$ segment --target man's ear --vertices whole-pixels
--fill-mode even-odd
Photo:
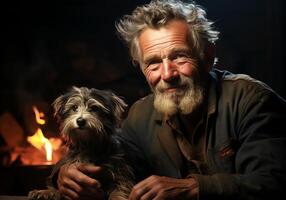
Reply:
[[[206,44],[204,55],[205,59],[206,71],[209,72],[212,68],[214,64],[215,60],[215,44],[210,42]]]

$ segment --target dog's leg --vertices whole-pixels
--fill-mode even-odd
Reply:
[[[61,200],[61,196],[58,190],[51,188],[52,189],[40,190],[34,190],[29,192],[28,197],[29,200]]]

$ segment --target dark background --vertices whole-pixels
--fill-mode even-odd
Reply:
[[[51,104],[55,98],[72,85],[94,87],[102,89],[111,89],[117,94],[123,96],[126,102],[130,105],[137,99],[147,94],[149,89],[140,71],[132,66],[127,49],[115,34],[114,23],[124,14],[129,14],[137,5],[149,2],[136,0],[112,1],[89,1],[79,0],[77,1],[60,1],[56,3],[49,1],[39,1],[35,2],[25,1],[21,3],[13,1],[7,1],[0,6],[0,46],[1,50],[0,69],[1,88],[0,93],[0,118],[5,113],[9,112],[23,129],[26,135],[31,135],[36,128],[32,111],[32,104],[36,106],[47,115],[48,127],[43,127],[45,136],[58,132],[52,116]],[[284,34],[285,0],[242,0],[238,1],[224,0],[196,0],[208,11],[208,18],[214,21],[217,28],[221,33],[217,46],[218,68],[229,70],[236,73],[245,73],[268,84],[283,97],[286,98],[285,64],[283,48],[285,38]],[[31,189],[44,187],[44,180],[49,173],[50,167],[15,166],[7,168],[0,168],[0,194],[25,195]],[[0,135],[0,148],[5,143]]]
[[[20,3],[11,2],[6,5],[1,5],[0,11],[1,15],[1,35],[0,40],[1,54],[0,67],[1,89],[0,93],[1,103],[0,113],[10,111],[24,128],[29,130],[26,114],[35,103],[46,113],[50,113],[50,105],[54,99],[72,85],[94,87],[113,90],[117,94],[123,96],[129,105],[150,91],[140,71],[132,66],[127,49],[115,34],[114,23],[124,14],[129,14],[137,5],[149,2],[137,0],[113,1],[78,1],[57,2],[43,1],[34,2],[24,1]],[[285,69],[285,63],[283,53],[283,37],[284,15],[283,10],[285,3],[281,0],[242,0],[238,1],[220,0],[196,0],[207,10],[208,18],[215,22],[215,26],[221,33],[217,46],[218,68],[229,70],[236,73],[245,73],[266,83],[279,93],[282,97],[286,98]]]

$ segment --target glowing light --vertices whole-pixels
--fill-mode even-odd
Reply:
[[[46,138],[45,137],[41,129],[39,128],[38,128],[35,133],[34,135],[28,137],[27,140],[28,142],[38,149],[41,150],[44,148],[46,153],[46,160],[48,161],[52,161],[52,157],[53,151],[52,143]],[[44,113],[39,111],[36,106],[34,106],[32,107],[35,114],[35,118],[37,123],[41,125],[45,124],[45,120],[42,118],[45,116]]]
[[[45,138],[41,129],[39,128],[38,128],[35,134],[31,136],[28,137],[27,140],[30,143],[35,147],[40,150],[42,150],[42,148],[44,148],[46,153],[46,160],[48,161],[52,161],[52,145],[50,141],[46,138]]]
[[[39,111],[36,106],[34,106],[32,107],[35,114],[36,122],[41,125],[45,124],[45,120],[42,118],[45,116],[44,113]]]

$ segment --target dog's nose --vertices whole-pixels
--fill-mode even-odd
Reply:
[[[79,118],[78,117],[76,121],[79,127],[83,127],[84,126],[86,122],[84,118],[80,117]]]

